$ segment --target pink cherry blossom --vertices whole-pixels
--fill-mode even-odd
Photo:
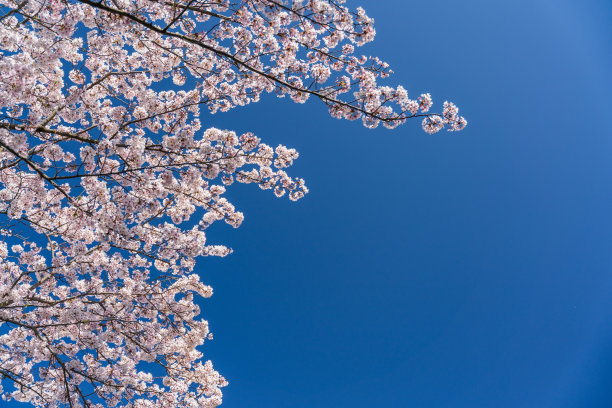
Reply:
[[[203,355],[202,344],[213,337],[194,299],[211,297],[213,289],[201,282],[193,267],[200,256],[227,256],[233,249],[208,241],[207,228],[219,221],[238,228],[245,216],[225,195],[232,183],[250,183],[295,201],[309,192],[304,181],[287,173],[299,154],[292,147],[265,145],[256,135],[201,126],[201,109],[216,113],[259,101],[265,92],[301,103],[313,98],[324,103],[333,117],[361,121],[368,127],[384,126],[392,128],[418,116],[426,133],[463,130],[467,123],[454,104],[445,101],[442,113],[429,113],[433,103],[429,93],[410,100],[406,89],[378,84],[391,73],[388,64],[376,58],[354,54],[357,48],[375,39],[373,21],[361,7],[352,12],[341,0],[219,0],[208,2],[173,0],[0,0],[0,236],[0,390],[3,400],[25,402],[36,407],[210,408],[220,405],[226,381]]]

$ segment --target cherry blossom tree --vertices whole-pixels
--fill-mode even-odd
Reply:
[[[194,297],[210,297],[213,291],[194,273],[195,259],[202,256],[226,256],[231,249],[206,243],[206,229],[217,220],[238,228],[244,217],[223,195],[232,182],[253,184],[296,201],[309,192],[303,180],[286,174],[299,153],[285,146],[269,147],[253,134],[201,127],[200,112],[203,107],[213,113],[259,101],[262,93],[271,93],[301,103],[312,97],[324,103],[333,117],[362,121],[366,127],[395,127],[415,117],[427,133],[461,130],[466,124],[453,103],[444,103],[441,113],[431,113],[432,100],[428,93],[411,100],[403,87],[380,86],[377,81],[391,74],[387,64],[377,58],[355,55],[355,49],[374,39],[373,21],[361,8],[351,11],[338,0],[0,0],[0,291],[0,391],[4,400],[24,402],[36,407],[168,407],[218,407],[226,380],[204,358],[200,346],[211,337],[207,322],[201,318]]]

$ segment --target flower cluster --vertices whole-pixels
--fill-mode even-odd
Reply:
[[[459,131],[465,128],[467,121],[462,117],[458,115],[458,108],[453,103],[446,101],[448,102],[444,102],[442,115],[430,115],[423,119],[422,126],[427,133],[432,134],[437,132],[446,126],[449,131]]]
[[[378,81],[391,73],[387,64],[377,58],[355,55],[356,48],[374,39],[373,20],[360,8],[352,12],[339,0],[217,0],[209,2],[149,0],[0,0],[0,259],[0,390],[4,399],[30,403],[37,407],[130,407],[213,407],[220,404],[225,380],[204,358],[200,346],[212,336],[193,299],[212,296],[211,288],[201,283],[193,270],[198,256],[226,256],[232,249],[207,242],[207,229],[218,220],[237,228],[245,217],[226,197],[226,189],[235,182],[254,184],[295,201],[309,193],[304,181],[286,173],[299,154],[284,145],[269,147],[253,134],[201,127],[202,108],[214,113],[259,101],[264,92],[302,103],[313,97],[326,104],[333,118],[362,119],[367,127],[394,127],[413,117],[422,117],[424,131],[461,130],[466,124],[453,103],[445,103],[442,114],[429,113],[433,103],[429,93],[411,99],[403,87],[380,86]]]

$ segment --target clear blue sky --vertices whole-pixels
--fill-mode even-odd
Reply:
[[[296,205],[250,186],[239,187],[229,194],[247,217],[240,230],[221,227],[211,232],[210,240],[230,244],[236,252],[227,259],[202,259],[199,269],[205,281],[213,285],[216,294],[202,305],[216,337],[205,347],[209,357],[229,380],[224,399],[226,408],[506,407],[605,408],[612,407],[612,23],[612,4],[609,0],[453,1],[348,0],[353,7],[361,4],[376,20],[378,36],[368,50],[389,62],[396,72],[389,83],[403,83],[412,95],[428,90],[439,104],[447,98],[456,102],[471,124],[463,133],[425,135],[415,121],[393,131],[364,129],[358,124],[331,119],[319,103],[298,104],[266,97],[262,103],[211,118],[211,125],[243,131],[252,130],[269,143],[282,143],[297,148],[301,155],[291,173],[306,178],[312,193]]]
[[[470,123],[463,133],[426,135],[415,121],[395,130],[367,130],[358,124],[330,119],[321,103],[301,105],[267,96],[260,104],[205,118],[206,125],[255,133],[270,144],[284,143],[302,153],[291,173],[306,179],[312,193],[296,204],[251,186],[232,186],[229,196],[247,217],[239,230],[219,225],[210,230],[209,242],[231,245],[236,252],[226,259],[201,259],[198,267],[204,282],[213,285],[216,295],[202,303],[203,312],[216,337],[204,350],[230,384],[225,390],[224,408],[369,408],[373,407],[450,408],[612,408],[612,19],[611,0],[418,1],[406,0],[347,0],[353,8],[361,4],[376,21],[378,36],[366,50],[389,62],[396,73],[388,84],[403,84],[413,96],[430,91],[438,108],[445,99],[455,101]]]

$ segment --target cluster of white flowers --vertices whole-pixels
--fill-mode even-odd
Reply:
[[[264,92],[303,103],[311,97],[323,100],[334,118],[362,119],[365,125],[394,127],[413,117],[423,117],[423,128],[430,134],[442,129],[461,130],[466,124],[453,103],[445,103],[442,114],[429,113],[433,101],[428,93],[411,100],[403,87],[379,86],[378,81],[391,73],[387,64],[377,58],[354,55],[356,48],[374,39],[373,21],[360,7],[353,13],[339,0],[218,0],[210,2],[135,0],[0,0],[0,226],[0,390],[3,398],[48,408],[157,407],[215,407],[221,403],[221,388],[227,383],[204,357],[199,347],[211,337],[206,320],[201,320],[194,296],[210,297],[213,289],[201,283],[194,271],[196,257],[226,256],[232,249],[207,242],[207,229],[218,220],[238,228],[245,216],[224,196],[231,183],[252,183],[295,201],[309,193],[304,181],[285,172],[299,156],[295,150],[282,145],[270,147],[253,134],[201,127],[200,108],[217,112],[259,101]],[[163,368],[160,378],[152,374],[151,364]]]
[[[430,115],[423,119],[422,126],[427,133],[432,134],[437,132],[446,126],[449,131],[459,131],[465,128],[467,121],[462,117],[458,115],[458,108],[453,103],[446,101],[448,102],[444,102],[444,107],[442,115]]]

